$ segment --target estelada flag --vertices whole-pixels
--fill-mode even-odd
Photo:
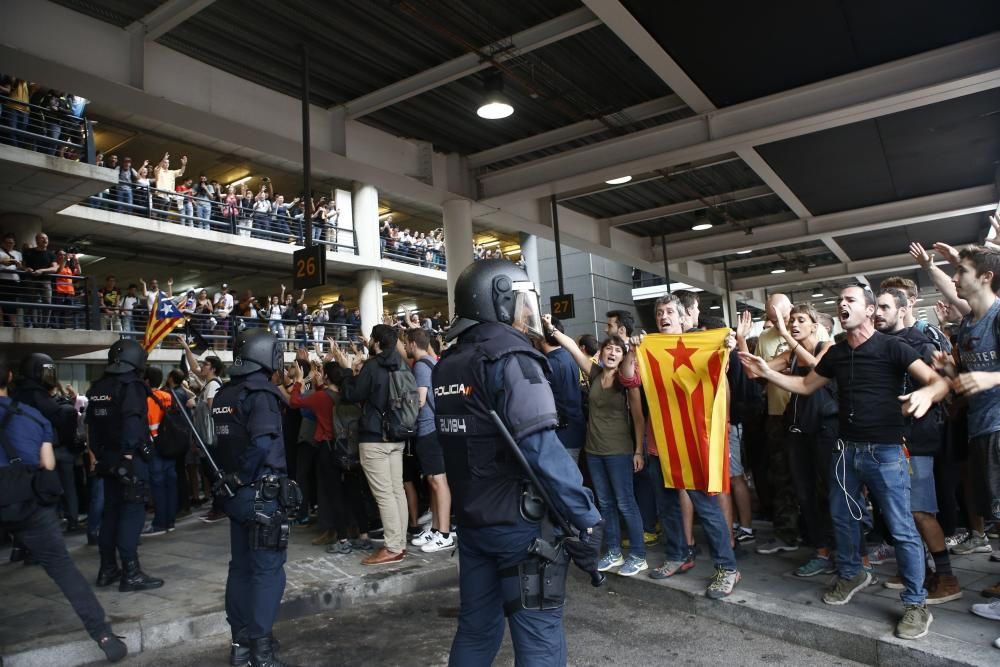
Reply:
[[[173,301],[166,297],[161,291],[157,296],[154,309],[150,313],[142,345],[148,354],[165,337],[185,318]]]
[[[657,334],[646,335],[638,351],[639,368],[649,410],[649,417],[666,488],[693,489],[715,493],[729,491],[728,423],[728,400],[725,373],[729,352],[725,345],[728,328],[679,335]]]

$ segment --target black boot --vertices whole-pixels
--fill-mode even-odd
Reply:
[[[13,563],[25,560],[27,554],[27,550],[23,547],[15,546],[11,549],[9,561]]]
[[[137,559],[129,560],[122,560],[123,570],[119,587],[120,592],[138,591],[159,588],[165,583],[162,579],[154,578],[147,575],[143,572]]]
[[[113,663],[122,660],[128,653],[127,647],[120,637],[116,636],[113,632],[109,630],[101,635],[97,640],[99,646],[105,654],[108,661]]]
[[[234,637],[231,644],[230,663],[231,667],[245,667],[250,663],[251,655],[250,641],[245,632],[241,632]],[[271,635],[271,647],[273,653],[277,653],[280,649],[280,642]]]
[[[272,637],[265,637],[263,638],[250,640],[251,652],[250,667],[296,667],[280,660],[275,654],[276,648],[275,643]]]
[[[122,571],[118,566],[116,558],[112,555],[110,560],[101,557],[101,564],[96,584],[99,587],[107,587],[120,579],[122,575]]]

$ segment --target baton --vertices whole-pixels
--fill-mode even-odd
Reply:
[[[189,427],[200,449],[205,456],[213,477],[215,483],[220,483],[227,497],[231,498],[235,497],[235,493],[224,479],[225,474],[215,461],[210,452],[207,446],[202,439],[190,416],[187,413],[185,405],[178,405],[178,410],[183,416]],[[172,403],[177,403],[177,397],[171,392]],[[166,415],[169,411],[164,406],[160,405]],[[158,404],[159,402],[150,391],[150,395]]]
[[[547,490],[541,483],[535,472],[530,465],[511,434],[497,413],[491,409],[490,415],[518,463],[545,503],[558,525],[567,536],[576,536],[580,533],[573,528],[552,502]],[[601,587],[606,581],[606,577],[602,572],[584,570],[590,575],[592,587]]]

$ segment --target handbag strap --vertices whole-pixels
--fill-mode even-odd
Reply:
[[[8,406],[6,411],[2,419],[0,419],[0,442],[8,459],[8,464],[13,464],[21,461],[21,457],[17,453],[10,442],[8,427],[9,423],[15,414],[19,413],[17,401],[12,400]]]

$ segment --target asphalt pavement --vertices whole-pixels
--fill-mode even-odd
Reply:
[[[579,572],[570,578],[565,624],[570,665],[583,667],[615,665],[723,665],[854,666],[858,663],[707,618],[671,610],[667,602],[627,596],[607,587],[594,590]],[[347,609],[280,622],[274,630],[282,645],[281,658],[301,667],[371,667],[429,667],[447,664],[450,644],[455,632],[458,607],[458,587],[450,586],[428,591],[370,600]],[[214,667],[228,664],[228,635],[214,635],[165,649],[145,652],[129,660],[129,665],[167,667]],[[494,665],[506,666],[515,664],[509,637],[505,638]]]

